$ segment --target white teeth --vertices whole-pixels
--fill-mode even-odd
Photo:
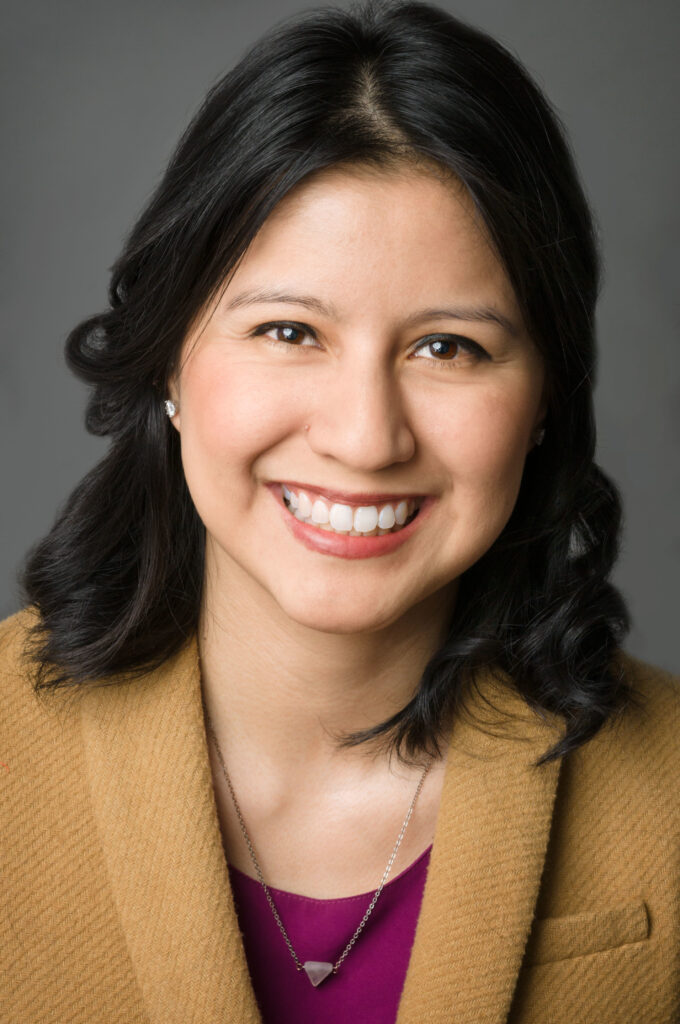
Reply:
[[[395,506],[387,504],[379,508],[375,506],[364,506],[353,509],[351,506],[338,503],[330,505],[320,497],[313,500],[302,490],[297,494],[282,484],[282,492],[284,499],[290,510],[298,520],[312,523],[322,529],[348,534],[351,536],[382,535],[404,525],[406,521],[416,510],[418,503],[415,499],[404,499]]]
[[[375,529],[378,523],[378,512],[375,506],[357,508],[354,514],[354,529],[362,533],[368,533]]]
[[[295,510],[298,506],[298,498],[294,491],[295,490],[289,490],[285,483],[282,484],[284,491],[284,497],[290,506]]]
[[[312,507],[311,514],[312,521],[317,524],[324,524],[329,522],[329,512],[325,503],[321,499],[316,499]]]
[[[395,510],[395,517],[397,525],[403,525],[406,520],[408,516],[408,507],[406,501],[400,501]]]
[[[396,519],[395,512],[391,505],[385,505],[382,509],[378,517],[378,525],[381,530],[389,530],[395,525]]]
[[[337,532],[349,532],[353,527],[353,515],[352,510],[349,506],[341,504],[332,504],[330,511],[330,524]]]
[[[312,502],[303,490],[299,492],[298,499],[298,509],[302,518],[310,518],[312,513]]]

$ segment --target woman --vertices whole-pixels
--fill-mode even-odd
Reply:
[[[27,608],[2,626],[4,809],[7,880],[3,914],[6,1019],[14,1021],[465,1022],[671,1022],[680,1013],[677,680],[622,653],[628,612],[608,577],[616,556],[621,511],[616,490],[594,463],[592,388],[598,264],[589,212],[557,118],[524,70],[495,42],[430,5],[406,4],[313,12],[269,32],[209,94],[114,267],[108,310],[76,327],[67,342],[68,363],[93,388],[87,429],[112,438],[109,454],[77,487],[49,535],[30,553],[23,575]]]

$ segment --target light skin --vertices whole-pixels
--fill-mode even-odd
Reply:
[[[323,899],[376,889],[423,768],[403,766],[376,747],[338,748],[336,735],[376,725],[409,702],[429,658],[441,644],[456,597],[457,579],[487,551],[503,529],[515,504],[526,459],[544,415],[544,365],[524,326],[510,283],[462,186],[434,169],[406,165],[386,171],[353,167],[328,169],[298,186],[275,208],[218,298],[209,304],[188,334],[168,392],[179,408],[172,423],[180,433],[185,478],[207,533],[206,570],[199,638],[205,701],[263,869],[272,886]],[[404,545],[381,557],[346,559],[310,550],[292,535],[268,484],[295,480],[350,492],[373,491],[434,496],[428,515]],[[432,843],[445,764],[442,756],[430,771],[393,870],[393,877]],[[226,855],[236,867],[255,875],[213,747],[211,764]],[[232,302],[241,295],[266,291],[313,298],[324,310],[290,301]],[[417,319],[424,309],[441,311]]]

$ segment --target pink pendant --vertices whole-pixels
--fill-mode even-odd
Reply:
[[[325,962],[307,961],[302,965],[313,987],[318,987],[333,971],[333,964]]]

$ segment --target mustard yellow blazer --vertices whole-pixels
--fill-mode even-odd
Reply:
[[[0,814],[2,853],[0,915],[0,1020],[5,1024],[254,1024],[259,1020],[233,904],[216,811],[202,711],[195,637],[159,670],[135,681],[71,696],[35,698],[20,654],[29,613],[22,612],[0,624]],[[415,941],[399,1009],[398,1024],[678,1024],[680,1020],[680,687],[678,679],[622,654],[626,671],[645,700],[644,711],[629,711],[565,761],[535,770],[530,764],[556,739],[556,719],[542,720],[507,686],[482,679],[480,686],[511,719],[496,717],[480,702],[479,713],[497,735],[488,735],[461,719],[454,727],[435,839]]]

